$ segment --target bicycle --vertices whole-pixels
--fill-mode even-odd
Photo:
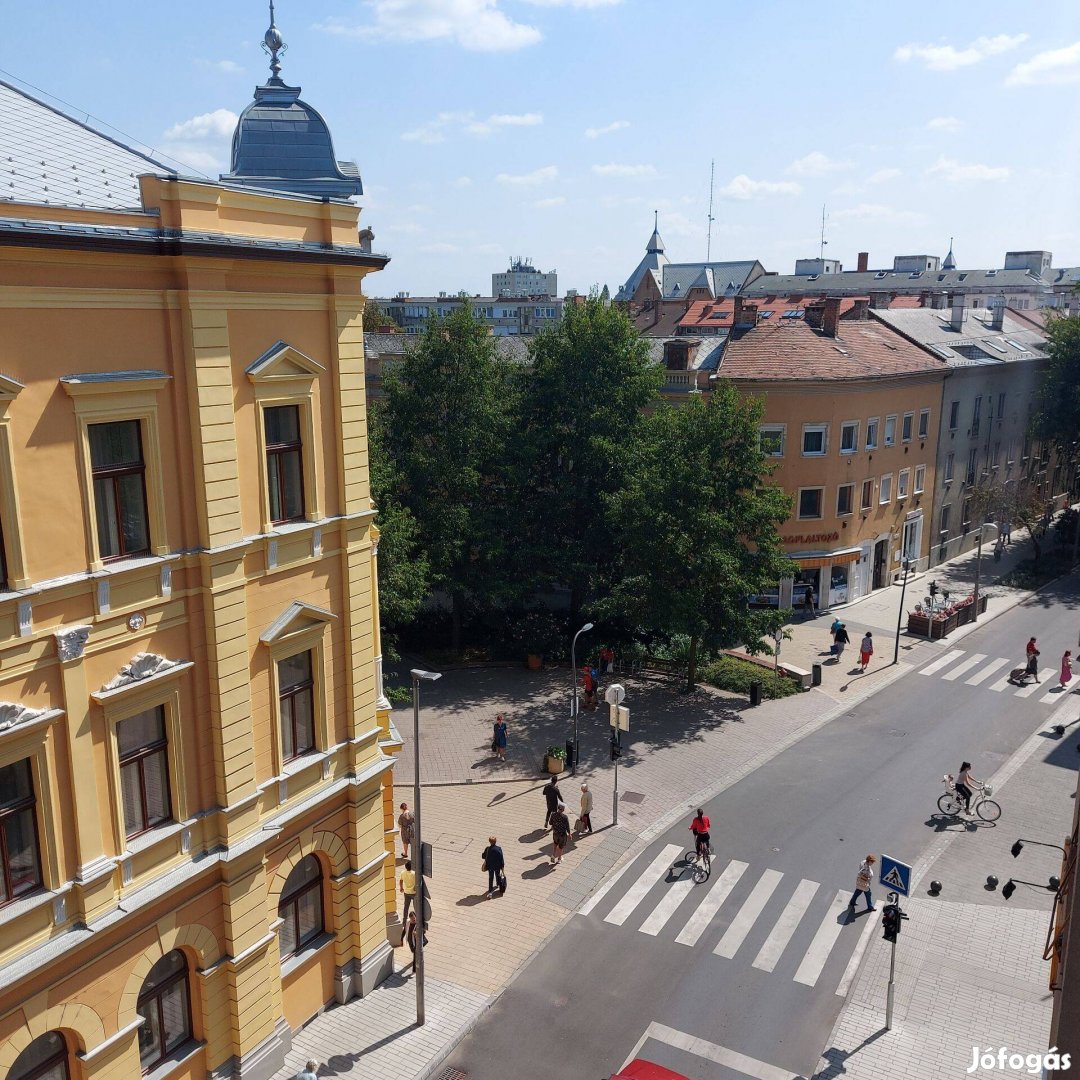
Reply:
[[[702,846],[700,853],[696,847],[688,851],[684,858],[684,864],[691,866],[694,883],[700,884],[707,880],[711,873],[711,846],[707,844]]]
[[[989,797],[993,792],[992,785],[984,784],[978,794],[973,799],[973,812],[982,820],[993,823],[1001,816],[1001,806]],[[956,791],[954,777],[949,773],[942,778],[948,789],[939,798],[937,804],[940,811],[947,816],[959,817],[964,808],[964,800]]]

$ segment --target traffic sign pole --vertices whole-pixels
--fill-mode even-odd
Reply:
[[[890,968],[887,992],[887,1003],[885,1029],[892,1030],[895,983],[895,970],[896,942],[895,937],[891,943]],[[888,897],[889,904],[897,904],[899,898],[897,892],[889,892]]]

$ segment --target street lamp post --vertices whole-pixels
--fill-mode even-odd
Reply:
[[[902,621],[904,610],[904,604],[906,589],[906,583],[908,578],[911,565],[911,560],[905,558],[902,565],[903,567],[902,590],[898,614],[896,635],[894,646],[894,665],[898,663],[899,643]]]
[[[419,721],[419,686],[421,680],[433,682],[441,678],[441,674],[420,669],[412,669],[414,780],[414,835],[413,854],[417,870],[417,892],[414,898],[414,912],[418,912],[418,931],[415,944],[416,1021],[418,1026],[425,1024],[423,941],[426,918],[421,808]]]
[[[592,622],[584,624],[572,639],[571,653],[572,693],[572,710],[574,725],[574,758],[571,771],[572,775],[576,775],[579,753],[578,726],[578,716],[579,708],[577,682],[576,653],[576,643],[579,636],[593,628]]]
[[[983,529],[990,527],[994,529],[996,535],[1000,536],[1000,531],[997,525],[991,522],[984,522],[980,527],[977,538],[977,553],[975,578],[973,594],[974,608],[972,616],[972,622],[977,621],[979,610],[979,598],[981,563],[981,550],[983,535]]]

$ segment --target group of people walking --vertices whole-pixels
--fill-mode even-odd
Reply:
[[[1040,682],[1039,675],[1039,663],[1040,651],[1038,647],[1036,637],[1032,636],[1026,646],[1026,663],[1023,673],[1024,678],[1031,676],[1036,683]],[[1063,653],[1061,660],[1059,678],[1059,683],[1062,689],[1066,689],[1073,678],[1072,661],[1072,651],[1067,649]]]
[[[571,827],[557,779],[554,775],[542,790],[545,798],[546,812],[543,830],[552,829],[552,852],[549,865],[558,865],[571,835]],[[580,815],[575,825],[574,831],[583,834],[592,832],[591,814],[593,805],[593,797],[586,781],[580,787]]]
[[[850,638],[845,623],[836,617],[830,628],[832,643],[830,650],[830,654],[839,664],[845,649],[850,642]],[[860,665],[862,673],[866,671],[874,651],[873,633],[867,629],[860,643]]]

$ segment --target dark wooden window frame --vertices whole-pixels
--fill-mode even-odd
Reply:
[[[146,1007],[151,1004],[157,1011],[158,1031],[164,1033],[165,1023],[162,1000],[166,992],[182,981],[184,985],[186,1041],[193,1038],[191,998],[189,979],[190,968],[186,956],[184,956],[184,968],[170,976],[148,993],[138,995],[136,1012],[141,1016],[147,1016]],[[144,1075],[162,1063],[174,1051],[166,1051],[163,1035],[159,1048],[159,1056],[141,1068]]]
[[[59,1032],[53,1031],[45,1034],[54,1034],[58,1036],[61,1042],[61,1049],[29,1071],[21,1072],[17,1077],[13,1070],[10,1075],[17,1080],[39,1080],[46,1075],[58,1065],[63,1065],[64,1077],[70,1077],[69,1054],[66,1038]]]
[[[28,766],[30,789],[29,795],[14,804],[0,808],[0,872],[3,876],[4,891],[9,899],[0,901],[0,908],[42,887],[39,826],[36,811],[36,793],[34,787],[33,771]],[[12,885],[9,854],[7,848],[6,829],[2,826],[5,819],[24,812],[30,810],[34,836],[34,850],[37,869],[37,880],[32,884],[24,886],[17,892]]]
[[[285,473],[282,460],[294,453],[298,455],[300,464],[299,473],[300,488],[299,495],[300,512],[297,516],[278,518],[271,517],[271,522],[276,525],[306,520],[306,493],[305,489],[301,405],[265,406],[263,420],[265,432],[266,413],[273,409],[295,409],[297,424],[297,439],[286,442],[271,443],[267,438],[266,450],[267,458],[267,483],[272,483],[271,477],[276,471],[278,505],[283,507],[287,504]],[[271,469],[270,464],[274,458],[279,459],[276,470]],[[272,506],[274,501],[268,492],[269,505]]]
[[[139,748],[119,755],[119,765],[121,773],[121,793],[123,789],[123,774],[125,767],[137,769],[139,785],[140,807],[145,828],[128,831],[128,824],[125,820],[125,836],[129,839],[147,833],[167,821],[172,820],[172,802],[168,763],[168,723],[163,711],[164,706],[158,706],[162,711],[162,738]],[[162,780],[165,799],[168,809],[167,816],[150,824],[146,790],[145,762],[149,757],[164,752],[165,759]]]
[[[308,677],[288,686],[283,685],[279,686],[279,711],[283,724],[288,711],[288,722],[291,727],[293,754],[287,758],[282,753],[283,763],[302,757],[316,750],[315,679],[314,680],[315,650],[305,650],[308,657]],[[311,746],[303,750],[297,750],[299,743],[297,736],[296,708],[294,703],[305,694],[309,696],[310,705],[309,711],[311,726]]]
[[[281,956],[283,960],[299,954],[306,945],[325,932],[325,919],[323,885],[324,874],[321,862],[319,864],[320,876],[295,888],[291,892],[283,893],[278,905],[278,915],[282,920],[291,921],[295,946],[293,952]],[[319,918],[318,926],[302,937],[300,933],[300,900],[313,890],[318,890],[319,896],[318,910]],[[318,862],[317,856],[307,856],[313,858]]]
[[[102,562],[108,562],[150,555],[150,530],[149,507],[146,488],[146,465],[143,447],[142,423],[138,420],[116,420],[90,426],[107,426],[118,423],[135,423],[138,440],[138,462],[107,466],[92,466],[92,484],[96,501],[97,481],[111,479],[116,510],[114,524],[120,549],[118,553],[107,555],[101,552]],[[147,539],[147,547],[128,552],[124,547],[123,512],[124,503],[121,494],[120,480],[129,475],[140,476],[142,499],[142,511]],[[98,535],[98,544],[101,549],[102,538]]]

